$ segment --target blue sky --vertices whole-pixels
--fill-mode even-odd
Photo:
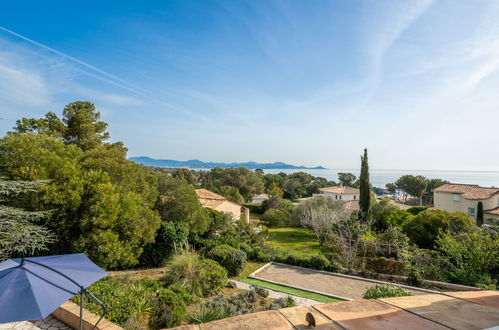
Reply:
[[[350,1],[263,1],[181,1],[12,1],[3,3],[0,13],[0,118],[0,134],[7,132],[19,117],[39,117],[48,111],[62,112],[64,104],[76,100],[92,100],[109,124],[112,139],[124,141],[131,156],[143,155],[180,160],[286,162],[313,166],[322,165],[332,168],[357,168],[363,147],[369,148],[371,168],[383,169],[499,170],[499,154],[496,150],[499,138],[499,1],[396,1],[392,0]]]

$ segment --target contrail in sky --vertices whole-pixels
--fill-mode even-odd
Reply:
[[[158,97],[150,94],[150,92],[132,84],[114,75],[96,67],[79,59],[62,52],[38,42],[24,36],[6,28],[0,25],[0,30],[4,31],[25,41],[32,44],[49,51],[84,67],[100,74],[105,77],[99,77],[92,75],[94,77],[112,84],[144,97],[150,100],[174,109],[190,116],[193,116],[199,119],[200,116],[180,108],[177,106],[165,101]],[[211,121],[207,118],[203,116],[200,118],[206,121]]]

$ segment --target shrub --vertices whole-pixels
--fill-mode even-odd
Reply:
[[[259,289],[253,288],[250,290],[241,292],[241,293],[235,296],[227,297],[223,295],[216,295],[213,299],[209,301],[204,303],[200,308],[205,308],[211,310],[219,310],[228,313],[228,316],[232,316],[249,313],[255,312],[258,306],[257,302],[259,299],[264,298],[268,296],[268,291],[264,289]]]
[[[389,258],[379,257],[381,258],[363,258],[365,265],[365,270],[381,274],[404,275],[406,266],[406,263],[396,260]]]
[[[439,254],[445,266],[445,270],[449,278],[455,283],[470,285],[480,285],[483,287],[494,287],[495,282],[490,275],[497,274],[497,270],[499,266],[499,234],[482,229],[479,229],[472,233],[463,233],[459,235],[454,235],[450,233],[441,233],[436,242]]]
[[[425,210],[426,210],[426,207],[424,206],[415,206],[408,208],[406,211],[414,215],[416,215]]]
[[[105,278],[91,285],[88,289],[97,297],[107,305],[107,309],[106,318],[112,322],[122,326],[126,324],[129,319],[133,318],[139,320],[142,316],[142,314],[148,312],[152,309],[151,299],[154,292],[159,287],[155,281],[133,281],[121,278]],[[99,315],[102,315],[102,307],[91,300],[85,303],[85,308]],[[79,303],[78,296],[72,299],[75,303]]]
[[[166,288],[177,294],[186,304],[190,304],[194,302],[196,299],[183,287],[179,285],[175,284],[171,285]]]
[[[275,300],[270,304],[264,307],[264,310],[277,310],[283,308],[292,307],[296,306],[296,304],[293,298],[289,296],[285,298],[279,298]]]
[[[182,222],[177,223],[173,222],[163,222],[157,233],[155,242],[146,245],[140,259],[141,265],[151,267],[159,267],[164,265],[165,261],[178,251],[183,249],[187,242],[189,232],[189,228],[187,224]]]
[[[454,234],[457,234],[470,231],[475,227],[474,220],[467,214],[463,212],[452,212],[436,209],[427,209],[412,218],[403,224],[403,230],[408,237],[421,248],[434,248],[435,242],[440,232],[444,232],[449,231]]]
[[[418,287],[420,287],[423,285],[424,281],[421,271],[418,268],[414,267],[410,267],[409,272],[407,279],[407,283],[410,285]]]
[[[181,321],[182,321],[187,310],[187,305],[182,296],[169,289],[162,288],[158,291],[157,296],[153,301],[153,307],[150,319],[149,320],[149,327],[156,329],[163,328],[167,328],[179,325]]]
[[[230,316],[229,312],[221,308],[213,308],[215,309],[204,307],[206,306],[202,306],[199,310],[190,315],[186,319],[187,323],[192,324],[198,324],[205,323],[221,319],[226,318]]]
[[[230,276],[236,276],[241,273],[243,269],[246,262],[247,256],[245,252],[234,248],[230,246],[226,245],[219,245],[209,252],[208,257],[216,261],[227,270]]]
[[[280,209],[270,209],[265,212],[261,218],[261,220],[265,222],[268,226],[273,227],[285,226],[289,224],[289,221],[291,214],[287,209],[283,208],[278,208]]]
[[[241,243],[239,248],[246,253],[247,257],[250,258],[254,253],[254,249],[249,244],[243,243]]]
[[[407,291],[400,287],[392,285],[380,284],[368,288],[363,295],[363,299],[371,299],[384,298],[393,297],[410,296],[411,294]]]
[[[330,263],[328,259],[325,256],[321,255],[313,255],[306,260],[306,264],[307,263],[309,268],[311,268],[319,270],[328,270],[330,267]]]
[[[170,263],[168,270],[164,278],[167,284],[176,284],[184,288],[190,293],[199,296],[208,296],[220,288],[226,285],[227,279],[227,271],[214,260],[205,259],[201,259],[197,253],[189,251],[184,251],[183,253],[175,256]]]

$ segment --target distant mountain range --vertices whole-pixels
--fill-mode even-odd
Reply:
[[[180,168],[182,167],[189,168],[213,168],[218,167],[223,168],[244,167],[250,169],[325,169],[327,168],[321,166],[313,167],[309,167],[292,165],[281,162],[267,163],[259,163],[251,161],[250,162],[234,163],[205,162],[198,160],[192,160],[184,161],[160,159],[155,159],[144,156],[137,157],[131,157],[127,159],[146,166]]]

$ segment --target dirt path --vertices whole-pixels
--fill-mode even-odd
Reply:
[[[254,275],[255,278],[265,279],[280,283],[299,287],[305,289],[315,290],[341,297],[353,299],[361,299],[363,294],[367,288],[376,285],[376,283],[358,279],[354,279],[338,276],[322,273],[311,270],[297,268],[273,264]],[[414,295],[429,294],[421,291],[406,289]]]

